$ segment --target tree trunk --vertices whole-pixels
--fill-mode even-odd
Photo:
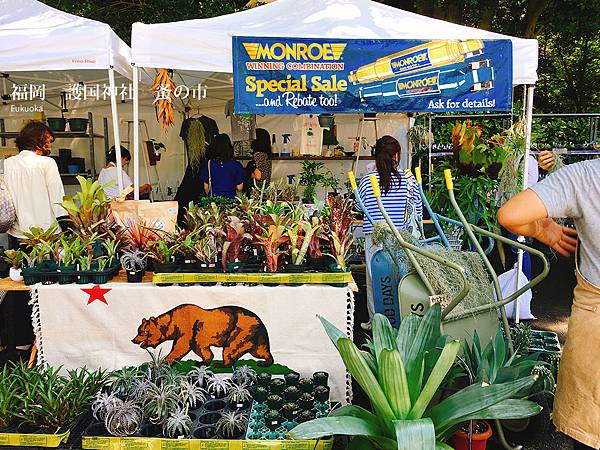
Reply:
[[[528,0],[527,5],[525,16],[523,34],[525,38],[535,38],[536,32],[536,28],[538,20],[541,14],[547,5],[548,0]]]
[[[464,8],[464,0],[446,0],[444,3],[446,11],[444,18],[444,20],[454,23],[459,24],[463,24]]]
[[[433,0],[417,0],[416,5],[416,12],[419,14],[424,15],[430,17],[434,17],[434,7],[435,1]]]
[[[491,30],[493,20],[496,14],[497,9],[499,4],[499,0],[481,0],[480,5],[479,11],[479,15],[478,28],[487,30]]]

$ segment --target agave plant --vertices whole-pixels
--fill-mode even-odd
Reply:
[[[226,396],[230,389],[232,385],[230,379],[214,376],[207,380],[207,392],[212,395],[216,398],[222,398]]]
[[[179,382],[178,389],[179,390],[178,395],[181,404],[194,409],[202,405],[206,401],[206,397],[202,388],[198,385],[186,377]]]
[[[413,315],[404,318],[398,331],[394,329],[384,315],[376,314],[373,319],[373,343],[371,352],[361,351],[344,333],[322,318],[322,323],[336,346],[349,372],[367,394],[371,402],[372,412],[354,405],[345,406],[333,412],[329,417],[316,419],[297,426],[290,433],[294,439],[312,439],[334,434],[351,435],[353,448],[368,449],[405,449],[418,450],[451,449],[445,442],[463,422],[474,419],[506,419],[525,418],[539,413],[540,407],[535,403],[525,400],[516,400],[511,398],[518,392],[531,387],[535,379],[530,376],[500,384],[490,385],[477,383],[462,389],[434,405],[430,404],[456,359],[460,346],[459,342],[440,335],[441,309],[437,304],[432,306],[423,319]]]
[[[166,437],[175,438],[189,435],[192,427],[192,421],[188,414],[187,406],[185,407],[177,407],[173,412],[172,410],[163,424],[163,433]]]
[[[204,365],[199,365],[193,367],[187,374],[188,378],[194,382],[194,383],[203,388],[207,385],[207,381],[214,377],[214,373],[210,370],[208,366]]]
[[[241,386],[250,386],[256,383],[258,376],[256,371],[249,366],[244,364],[237,367],[233,371],[231,379],[237,384]]]
[[[144,415],[141,407],[134,402],[128,400],[119,405],[114,406],[108,410],[104,421],[107,431],[112,435],[121,437],[130,436],[139,431],[143,423]]]
[[[248,415],[232,411],[226,411],[222,416],[217,423],[217,431],[225,438],[236,438],[242,435],[246,429],[248,424]]]

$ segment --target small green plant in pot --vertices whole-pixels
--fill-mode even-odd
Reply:
[[[148,257],[155,261],[154,268],[156,273],[172,273],[176,271],[177,267],[176,263],[174,261],[174,257],[181,244],[176,241],[175,237],[167,236],[160,240],[151,242],[149,245]]]
[[[373,339],[368,351],[362,351],[340,330],[321,317],[322,323],[339,352],[348,370],[370,399],[372,412],[351,404],[332,412],[330,416],[309,421],[291,430],[290,435],[296,439],[313,439],[338,434],[354,436],[350,445],[361,450],[380,449],[405,449],[418,450],[451,449],[445,442],[465,421],[477,419],[501,419],[528,417],[539,413],[540,407],[531,401],[511,399],[518,392],[532,386],[535,380],[531,376],[495,385],[474,384],[464,388],[435,404],[434,398],[455,361],[460,349],[460,342],[440,335],[441,319],[441,307],[437,304],[432,306],[423,318],[411,315],[404,318],[398,330],[394,329],[385,316],[377,314],[372,318]]]
[[[225,439],[238,439],[242,437],[247,429],[248,421],[248,415],[233,411],[229,411],[224,413],[217,423],[217,429],[220,435]]]
[[[24,258],[24,252],[20,250],[5,250],[3,258],[10,266],[9,277],[14,281],[22,281],[23,279],[21,269]]]

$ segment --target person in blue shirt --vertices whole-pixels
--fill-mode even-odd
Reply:
[[[422,202],[416,180],[409,171],[404,172],[399,169],[401,147],[399,143],[394,137],[386,135],[377,140],[375,147],[375,160],[376,170],[368,172],[360,179],[358,190],[361,199],[367,211],[375,222],[383,222],[384,218],[379,209],[371,187],[370,174],[376,174],[381,190],[381,199],[387,212],[397,228],[411,232],[415,235],[419,234],[418,223],[422,217]],[[380,247],[373,244],[372,238],[373,226],[365,217],[363,228],[365,235],[365,247],[367,287],[367,306],[370,319],[374,313],[374,303],[371,270],[371,258]],[[370,329],[370,322],[361,325],[365,329]]]
[[[207,149],[208,162],[202,169],[200,173],[200,178],[204,185],[204,189],[208,196],[220,196],[230,198],[236,197],[236,192],[242,190],[246,176],[246,172],[242,165],[237,161],[233,159],[234,155],[234,150],[230,139],[227,134],[217,134]]]

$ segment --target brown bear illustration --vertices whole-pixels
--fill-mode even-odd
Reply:
[[[190,304],[182,304],[156,317],[144,318],[138,329],[138,335],[131,341],[143,348],[151,347],[155,348],[160,344],[169,340],[173,340],[173,347],[165,359],[170,363],[180,360],[191,351],[197,354],[206,364],[210,364],[214,356],[210,346],[223,347],[223,366],[229,367],[243,355],[247,353],[259,359],[264,359],[258,365],[269,366],[274,362],[270,349],[268,334],[266,328],[258,316],[249,310],[240,307],[230,306],[206,309]]]

